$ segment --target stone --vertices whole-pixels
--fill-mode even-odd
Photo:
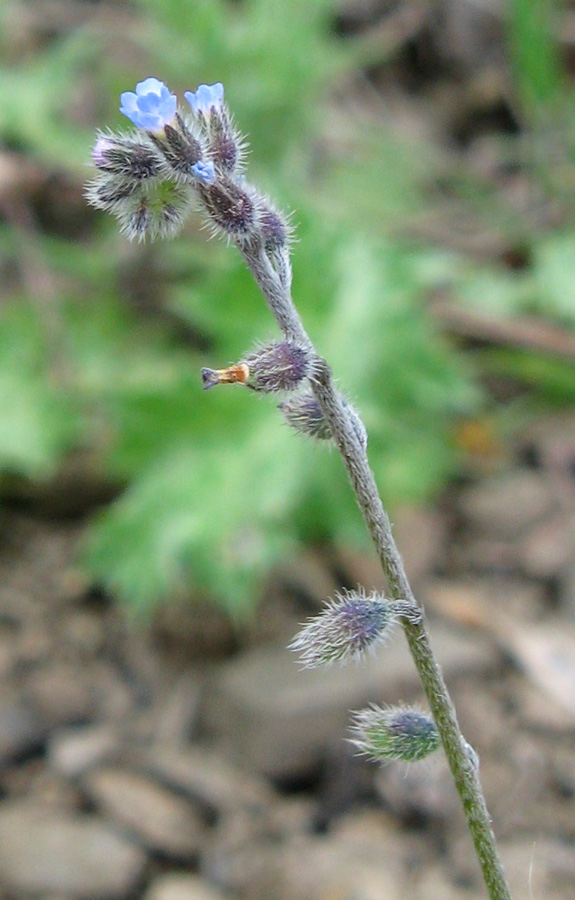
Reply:
[[[47,663],[36,670],[29,678],[26,687],[27,698],[43,719],[52,727],[76,723],[89,719],[94,712],[95,700],[88,669],[77,664],[54,660]]]
[[[575,560],[564,569],[557,579],[557,598],[559,606],[569,620],[570,624],[575,623]]]
[[[143,900],[225,900],[225,895],[210,885],[206,880],[192,874],[169,873],[159,877],[154,880],[144,895]]]
[[[369,656],[358,665],[301,670],[294,654],[274,645],[249,650],[223,666],[204,699],[203,715],[206,726],[219,736],[227,752],[246,766],[273,778],[286,779],[309,773],[324,759],[327,745],[344,738],[349,720],[349,710],[358,709],[373,701],[398,702],[412,698],[420,693],[420,684],[411,656],[398,628],[395,640],[377,655]],[[495,667],[498,652],[490,641],[477,634],[466,633],[435,621],[432,630],[432,643],[447,678],[463,673],[471,676]]]
[[[142,874],[146,861],[144,854],[128,840],[118,834],[99,819],[91,815],[66,814],[21,802],[3,805],[0,809],[0,882],[10,892],[28,898],[52,893],[71,896],[78,900],[123,900],[133,892]]]
[[[83,787],[95,804],[112,819],[140,840],[142,844],[152,850],[167,856],[183,860],[193,859],[198,855],[204,830],[203,821],[190,802],[140,774],[124,770],[118,767],[108,767],[90,771],[83,780]]]
[[[395,514],[393,524],[394,536],[401,553],[409,580],[416,594],[422,581],[433,572],[439,559],[444,557],[443,547],[446,537],[446,519],[437,508],[428,509],[421,507],[400,507]]]
[[[43,743],[48,732],[47,722],[25,702],[17,697],[9,695],[0,704],[0,768],[38,749]]]
[[[194,731],[198,716],[200,689],[197,675],[185,671],[170,688],[162,702],[156,704],[153,731],[154,744],[186,745]]]
[[[421,597],[426,608],[440,614],[453,622],[498,634],[504,642],[511,623],[538,621],[545,610],[547,601],[546,591],[540,584],[502,575],[497,576],[485,575],[478,577],[464,577],[458,578],[448,577],[436,578],[427,582],[421,592]]]
[[[101,763],[118,751],[121,745],[119,737],[114,728],[108,725],[89,725],[77,727],[64,728],[54,731],[51,735],[48,742],[48,760],[54,771],[67,778],[74,779],[79,777],[91,768]]]
[[[548,579],[558,577],[570,564],[575,563],[575,516],[569,516],[557,515],[537,525],[521,538],[517,547],[517,554],[518,562],[526,575],[533,578]]]
[[[419,824],[424,821],[441,822],[448,822],[459,807],[459,799],[445,758],[443,753],[436,753],[422,764],[407,765],[400,763],[392,763],[378,769],[375,780],[376,789],[385,805],[389,809],[405,824]]]
[[[536,462],[556,476],[563,476],[572,490],[575,459],[575,415],[572,411],[568,412],[563,411],[558,414],[550,414],[538,417],[524,433],[521,439],[523,453],[535,457]]]
[[[409,900],[484,900],[486,895],[485,888],[482,884],[476,883],[471,887],[462,888],[456,884],[440,864],[436,864],[426,868],[415,881],[409,893]],[[469,854],[474,853],[470,847]]]
[[[508,541],[517,538],[530,528],[554,512],[557,506],[553,493],[542,475],[530,470],[517,470],[508,472],[480,482],[462,492],[460,499],[460,507],[464,518],[482,534]]]
[[[261,861],[259,867],[254,866],[250,880],[244,887],[246,896],[253,900],[267,900],[270,896],[286,898],[290,900],[321,900],[334,896],[341,900],[402,900],[406,895],[405,873],[408,841],[401,846],[393,838],[393,829],[384,826],[379,832],[379,840],[374,844],[369,833],[365,833],[361,819],[355,831],[360,840],[352,840],[348,834],[297,835],[275,848],[271,848]]]
[[[543,837],[536,832],[536,837],[519,838],[501,846],[501,852],[511,886],[515,889],[517,897],[524,891],[529,897],[539,897],[548,900],[564,900],[572,894],[575,877],[575,859],[572,846],[552,837]]]
[[[395,512],[393,524],[394,537],[400,550],[409,580],[416,595],[423,579],[433,571],[441,555],[446,533],[445,519],[438,510],[404,505]],[[344,545],[337,550],[336,568],[345,575],[346,582],[353,587],[360,585],[367,591],[374,590],[385,593],[386,584],[381,565],[375,553],[364,553],[350,546]]]
[[[327,561],[319,552],[311,550],[304,550],[295,558],[291,558],[287,564],[276,566],[276,576],[288,592],[302,601],[304,605],[310,608],[321,608],[328,599],[333,596],[339,585]]]
[[[191,746],[185,749],[166,745],[155,745],[141,760],[142,764],[158,779],[171,788],[190,797],[211,816],[220,816],[242,807],[247,809],[258,810],[268,806],[275,796],[267,782],[252,773],[235,766],[221,755],[217,749],[205,746]]]
[[[546,837],[540,833],[536,823],[533,835],[527,835],[499,842],[499,850],[513,897],[541,898],[545,900],[565,900],[573,895],[573,884],[575,880],[575,859],[572,846],[554,838]],[[477,885],[478,894],[471,894],[473,900],[485,897],[485,890],[477,874],[477,866],[467,841],[465,853],[463,843],[457,851],[453,867],[456,874],[464,883],[472,882]],[[429,900],[427,894],[421,894],[421,900]]]
[[[516,660],[531,681],[547,696],[562,707],[565,713],[565,729],[575,727],[575,693],[572,688],[575,683],[575,626],[563,623],[559,625],[538,625],[531,628],[518,628],[508,634],[507,645]]]

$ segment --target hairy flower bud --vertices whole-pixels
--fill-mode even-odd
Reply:
[[[97,169],[103,172],[134,182],[139,182],[158,177],[160,169],[160,161],[154,147],[143,137],[138,134],[128,137],[121,135],[108,134],[100,133],[97,139],[92,152],[92,159]]]
[[[285,341],[273,343],[257,350],[245,357],[243,361],[249,368],[248,386],[257,391],[266,393],[293,390],[310,373],[310,360],[309,353],[306,349],[291,342]]]
[[[212,184],[198,185],[198,191],[203,203],[214,233],[222,233],[235,242],[251,238],[257,226],[256,211],[253,199],[249,192],[227,177],[219,177]]]
[[[105,174],[97,177],[87,184],[85,188],[85,196],[89,203],[96,208],[108,211],[115,215],[125,206],[127,199],[139,191],[139,184],[131,180],[112,175]]]
[[[106,134],[100,133],[92,151],[92,159],[98,171],[98,175],[86,187],[86,196],[91,205],[117,215],[125,210],[127,199],[151,187],[160,175],[161,162],[153,147],[144,136],[136,135],[127,137],[122,135]]]
[[[266,251],[270,252],[286,245],[291,236],[291,230],[287,220],[269,204],[260,202],[257,209],[259,229]]]
[[[354,722],[352,726],[352,742],[360,751],[376,761],[401,760],[407,762],[419,761],[437,750],[440,744],[440,738],[434,721],[421,711],[407,707],[379,707],[374,705],[354,714]]]
[[[323,415],[315,396],[310,392],[302,392],[287,399],[278,405],[288,425],[300,433],[318,440],[328,440],[332,437],[330,428]]]
[[[201,372],[204,389],[208,389],[218,384],[241,383],[258,392],[267,393],[293,390],[310,372],[309,352],[296,344],[285,341],[276,342],[256,350],[236,364],[221,370],[203,368]]]
[[[99,134],[92,152],[92,160],[97,169],[127,180],[133,182],[141,182],[158,176],[160,172],[160,161],[157,154],[152,146],[138,135],[132,137],[110,134]]]
[[[363,589],[355,591],[345,591],[335,597],[320,614],[310,619],[288,647],[298,653],[304,667],[311,668],[336,662],[344,663],[352,659],[357,660],[367,651],[371,650],[378,644],[387,639],[398,619],[395,603],[374,592],[367,595]]]
[[[312,392],[303,392],[297,395],[290,397],[278,405],[288,425],[301,434],[320,440],[332,440],[331,430],[320,408],[317,400]],[[342,397],[342,401],[349,423],[357,438],[364,448],[367,446],[367,433],[364,425],[359,415],[349,402]]]
[[[180,114],[176,112],[173,124],[166,124],[162,132],[148,134],[148,138],[152,141],[163,160],[170,176],[182,181],[188,182],[197,177],[200,181],[208,183],[214,180],[215,172],[211,162],[206,162],[204,158],[204,150],[201,143],[189,129]]]
[[[126,197],[113,199],[104,204],[101,197],[96,203],[92,198],[91,192],[88,194],[90,201],[112,213],[119,220],[121,232],[130,240],[144,241],[153,240],[158,237],[172,237],[180,231],[189,212],[192,198],[189,190],[175,182],[159,181],[134,190]]]
[[[241,168],[245,147],[245,140],[233,125],[228,111],[224,101],[224,89],[221,83],[210,85],[201,84],[195,92],[188,91],[183,94],[190,106],[196,121],[202,130],[205,141],[207,154],[219,172],[230,175],[236,172]]]

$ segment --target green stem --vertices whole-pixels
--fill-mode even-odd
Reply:
[[[421,610],[421,620],[404,619],[403,625],[408,644],[441,738],[445,753],[458,791],[489,895],[490,900],[511,900],[510,891],[499,855],[479,777],[477,757],[462,735],[454,707],[430,643],[423,608],[415,601],[400,554],[394,540],[390,521],[384,509],[368,460],[366,451],[334,385],[331,371],[325,360],[318,356],[293,303],[288,285],[280,279],[259,247],[247,248],[243,246],[240,251],[265,297],[269,307],[285,336],[309,348],[314,354],[314,378],[311,383],[312,390],[329,425],[346,469],[359,506],[376,549],[393,599],[404,600]]]

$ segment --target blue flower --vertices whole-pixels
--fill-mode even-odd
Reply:
[[[120,111],[132,121],[139,128],[150,131],[160,131],[173,120],[176,111],[177,101],[176,96],[170,93],[166,85],[157,79],[150,77],[136,85],[136,92],[125,92],[121,94],[121,104]]]
[[[216,83],[212,85],[201,84],[195,92],[188,91],[183,94],[185,98],[191,106],[193,112],[200,116],[207,118],[212,108],[218,108],[223,104],[224,92],[224,88],[222,83]]]
[[[191,166],[192,173],[201,181],[207,184],[212,183],[215,179],[215,170],[212,162],[200,161]]]

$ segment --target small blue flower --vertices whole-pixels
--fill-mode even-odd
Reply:
[[[215,170],[212,162],[200,161],[191,166],[192,173],[201,181],[207,184],[212,183],[215,179]]]
[[[188,91],[183,94],[185,98],[191,106],[193,112],[197,115],[207,118],[211,109],[220,107],[223,103],[224,93],[224,88],[222,83],[216,83],[212,85],[201,84],[195,92]]]
[[[136,92],[125,92],[121,94],[121,104],[120,111],[132,121],[139,128],[155,132],[160,131],[173,120],[176,111],[177,99],[175,95],[171,94],[164,83],[155,78],[150,77],[136,85]]]

